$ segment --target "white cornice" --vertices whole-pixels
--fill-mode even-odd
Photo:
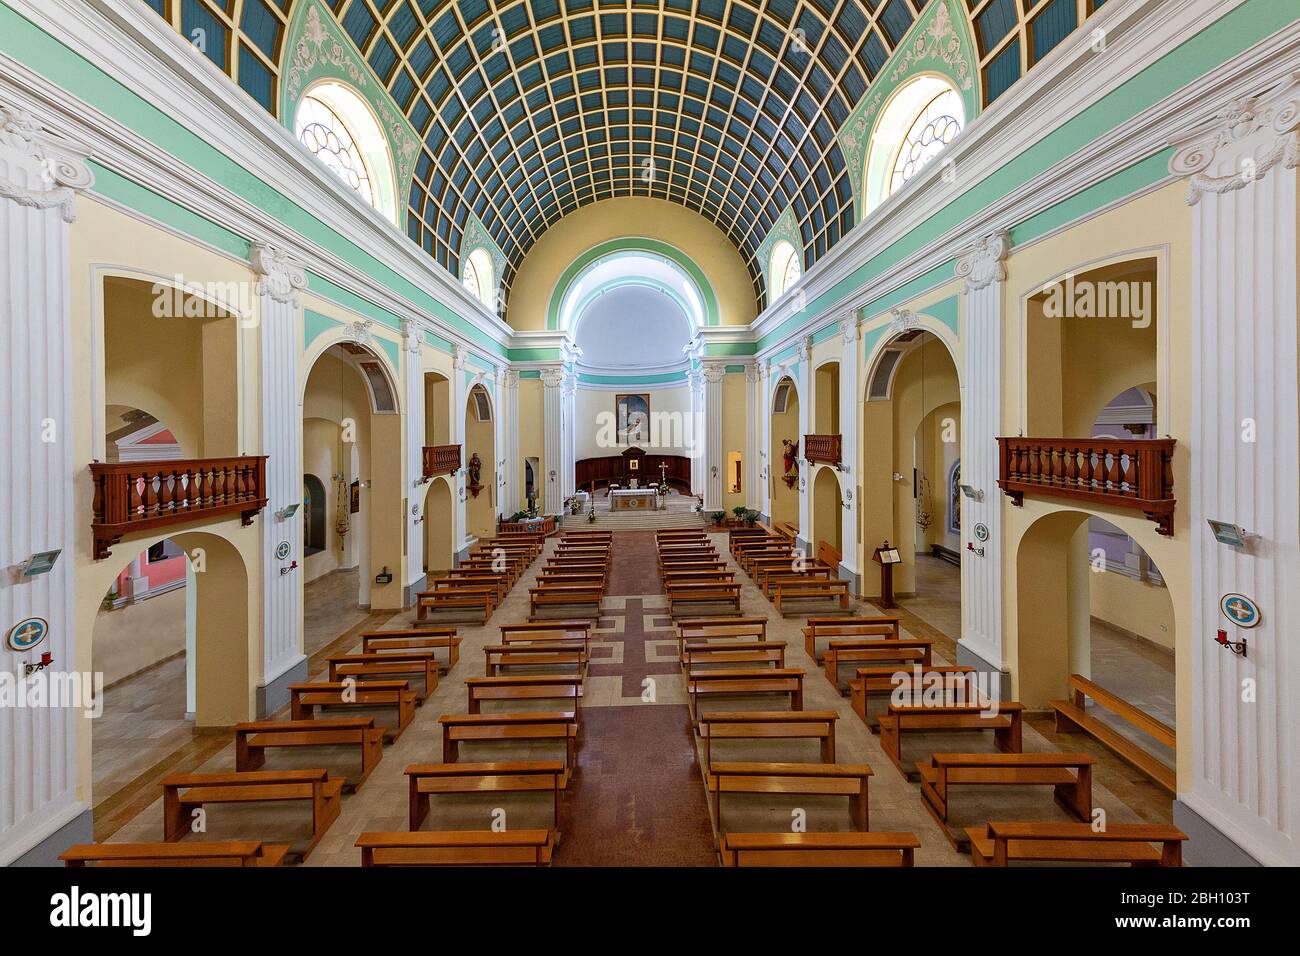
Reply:
[[[123,0],[6,0],[9,6],[234,161],[459,316],[467,318],[499,344],[507,345],[511,330],[406,235],[313,160],[284,127],[254,103],[205,57],[196,56],[184,39],[144,5]],[[230,193],[215,184],[200,183],[198,174],[129,130],[80,103],[70,110],[66,91],[59,90],[52,103],[42,103],[42,112],[94,114],[86,139],[97,148],[106,139],[117,148],[92,150],[92,158],[210,219],[212,206],[194,202],[208,197],[220,206],[223,196],[195,196],[200,191]],[[270,221],[258,232],[244,233],[247,238],[260,238],[276,226],[274,237],[301,257],[313,271],[332,269],[352,280],[338,282],[368,299],[404,318],[414,313],[436,333],[459,341],[465,336],[390,291],[364,273],[305,240],[252,206],[248,209]],[[0,78],[11,78],[8,58],[1,58]],[[74,129],[79,116],[60,117]],[[236,196],[233,205],[249,206]],[[242,233],[240,225],[221,222]]]

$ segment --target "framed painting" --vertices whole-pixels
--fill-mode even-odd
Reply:
[[[649,401],[650,397],[648,393],[616,394],[616,416],[618,437],[621,444],[644,444],[650,441],[650,412]]]

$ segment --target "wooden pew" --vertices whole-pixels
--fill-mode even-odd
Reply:
[[[893,615],[855,618],[813,616],[808,618],[802,632],[804,636],[806,653],[820,663],[823,656],[817,651],[817,640],[822,639],[872,638],[900,639],[899,618]]]
[[[776,794],[844,796],[849,797],[850,815],[855,830],[869,831],[868,806],[868,781],[873,771],[865,764],[792,763],[754,762],[720,762],[709,765],[708,776],[714,804],[714,818],[718,832],[725,835],[726,829],[721,813],[721,797],[725,794],[767,795]]]
[[[675,620],[677,635],[679,661],[683,657],[685,643],[705,641],[714,642],[734,639],[765,641],[767,619],[763,617],[747,617],[698,618]]]
[[[733,571],[727,570],[666,570],[661,576],[662,581],[665,588],[680,584],[699,583],[721,583],[726,584],[735,583],[735,576]]]
[[[757,665],[770,664],[777,669],[785,667],[785,642],[737,641],[726,641],[706,642],[687,642],[680,656],[684,667],[689,670],[724,664]]]
[[[782,548],[757,549],[744,552],[735,558],[738,565],[748,574],[753,577],[760,564],[765,568],[779,565],[785,568],[793,568],[801,558],[788,548]]]
[[[839,669],[845,665],[860,664],[877,664],[882,661],[915,662],[923,665],[931,651],[931,645],[916,646],[922,642],[887,639],[858,638],[850,639],[830,640],[822,657],[823,669],[828,681],[839,690]]]
[[[310,802],[312,811],[312,835],[302,857],[310,852],[339,815],[343,782],[323,769],[181,774],[165,776],[161,782],[163,790],[164,840],[176,843],[192,832],[193,811],[213,803],[259,802],[292,800]]]
[[[701,560],[689,559],[674,559],[668,562],[661,562],[660,572],[669,571],[677,572],[684,571],[723,571],[728,569],[729,565],[723,560],[705,559]]]
[[[688,671],[687,682],[691,716],[698,720],[700,699],[723,696],[763,696],[771,694],[790,695],[791,710],[802,710],[804,670],[796,668],[737,668],[724,670]]]
[[[914,867],[914,850],[920,847],[920,840],[911,832],[890,832],[740,833],[728,832],[722,836],[721,846],[722,866],[727,867]]]
[[[668,602],[669,614],[675,617],[681,605],[689,605],[726,603],[732,606],[736,614],[741,613],[741,585],[737,582],[710,582],[671,584],[665,586]]]
[[[554,852],[554,836],[552,831],[543,829],[501,831],[385,832],[365,832],[358,837],[356,844],[361,850],[363,867],[384,866],[475,866],[516,865],[549,866]]]
[[[766,598],[774,599],[779,588],[796,586],[806,583],[838,580],[831,568],[811,566],[801,571],[776,572],[771,569],[765,569],[757,575],[757,581]]]
[[[459,649],[462,641],[455,627],[423,627],[396,629],[387,631],[367,632],[362,635],[362,652],[380,654],[388,652],[401,652],[424,649],[431,650],[446,649],[447,661],[439,663],[440,672],[444,674],[450,671],[459,660]]]
[[[834,711],[801,711],[751,711],[702,713],[698,721],[700,738],[705,742],[706,767],[712,764],[711,744],[713,740],[754,739],[768,740],[779,739],[802,739],[817,740],[820,745],[820,758],[823,763],[835,763],[835,729],[838,716]]]
[[[1176,750],[1176,733],[1174,729],[1084,677],[1074,673],[1068,680],[1072,699],[1048,701],[1055,714],[1055,730],[1062,733],[1086,733],[1098,740],[1119,756],[1144,773],[1169,793],[1176,794],[1176,777],[1174,769],[1103,721],[1093,717],[1086,712],[1086,700],[1091,697],[1095,703],[1166,746]]]
[[[354,792],[360,788],[383,757],[383,729],[375,727],[373,718],[360,717],[313,720],[261,721],[237,723],[234,728],[235,746],[235,768],[238,773],[260,770],[265,765],[265,750],[275,747],[357,746],[362,760],[360,774],[355,779],[346,777],[343,784]]]
[[[971,685],[972,692],[978,691],[974,680],[978,672],[974,666],[950,665],[933,665],[929,666],[894,664],[878,664],[856,668],[856,676],[849,682],[851,707],[873,732],[878,732],[878,722],[869,705],[872,699],[881,698],[887,700],[891,698],[896,687],[908,692],[913,684],[923,689],[927,682],[936,680],[948,683],[963,680]]]
[[[440,624],[450,621],[473,623],[484,623],[489,620],[496,606],[497,586],[485,585],[461,580],[444,589],[422,592],[417,595],[417,622]],[[429,617],[430,612],[442,613],[450,611],[459,613],[460,609],[476,612],[482,617],[474,616],[444,617],[440,620],[431,621]]]
[[[330,682],[338,682],[350,677],[360,682],[391,679],[403,675],[419,676],[423,686],[416,693],[417,705],[422,704],[438,686],[439,663],[432,649],[415,650],[337,655],[328,658],[328,678]]]
[[[1189,838],[1180,829],[1169,825],[1109,823],[1102,831],[1094,830],[1090,823],[1050,823],[990,822],[986,826],[966,828],[973,862],[977,866],[1005,867],[1012,862],[1127,863],[1133,866],[1181,867],[1181,843]]]
[[[594,619],[600,616],[604,588],[590,585],[541,585],[529,588],[530,612],[530,620],[538,620],[538,608],[551,606],[569,609],[576,607],[587,607],[591,609],[590,617]]]
[[[990,713],[980,706],[960,705],[926,706],[890,704],[887,711],[879,717],[881,746],[899,771],[909,780],[917,775],[903,766],[901,754],[903,732],[920,732],[993,731],[997,749],[1005,753],[1020,753],[1022,749],[1022,705],[1017,702],[1000,702],[996,713]]]
[[[545,564],[541,573],[579,573],[607,575],[609,570],[609,565],[604,563],[592,563],[578,560],[570,561],[551,559]]]
[[[430,808],[430,794],[482,794],[512,792],[551,792],[553,796],[553,825],[558,831],[559,793],[567,784],[567,771],[561,761],[520,760],[495,762],[465,763],[414,764],[404,769],[408,779],[410,830],[417,831],[427,816]]]
[[[589,655],[591,639],[591,620],[550,620],[546,621],[504,625],[500,626],[501,644],[526,643],[545,643],[581,641]]]
[[[565,749],[565,768],[573,768],[578,725],[575,712],[527,712],[511,714],[482,714],[442,715],[439,720],[443,733],[443,761],[447,763],[456,762],[459,754],[459,745],[463,742],[532,742],[544,740],[562,741]]]
[[[826,599],[837,600],[841,609],[848,610],[850,598],[849,591],[850,581],[837,579],[824,581],[805,581],[781,584],[776,587],[773,600],[777,611],[784,616],[793,613],[798,613],[787,608],[787,604],[792,601],[801,601],[813,599]]]
[[[1055,802],[1080,822],[1091,823],[1092,805],[1092,770],[1094,759],[1088,754],[1044,753],[956,754],[937,753],[928,761],[917,762],[923,801],[954,847],[962,851],[969,844],[969,837],[964,829],[955,830],[949,826],[952,796],[951,788],[955,786],[1052,786]]]
[[[441,572],[427,579],[425,591],[417,592],[417,597],[429,593],[463,587],[467,583],[473,585],[493,586],[496,590],[493,602],[498,606],[503,602],[512,585],[506,573],[479,568],[459,568]]]
[[[485,672],[488,676],[498,676],[502,667],[522,666],[531,667],[557,667],[575,670],[579,677],[585,674],[587,666],[586,645],[580,641],[566,642],[516,643],[484,646]]]
[[[580,712],[579,706],[583,695],[583,678],[579,675],[508,675],[466,678],[468,701],[468,714],[480,714],[482,701],[557,700],[572,706],[576,721]]]
[[[314,720],[316,707],[362,707],[368,709],[393,709],[397,717],[397,726],[383,726],[386,740],[396,740],[412,721],[416,704],[416,696],[407,680],[398,681],[338,682],[316,682],[290,685],[291,701],[291,716],[293,720]]]
[[[258,840],[178,843],[106,843],[73,845],[59,855],[66,867],[77,868],[90,866],[107,867],[270,867],[281,866],[290,849],[289,845],[264,843]]]

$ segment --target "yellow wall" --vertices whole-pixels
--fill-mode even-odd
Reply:
[[[473,537],[490,537],[496,532],[495,507],[497,487],[495,467],[494,421],[481,422],[475,416],[471,397],[465,411],[465,446],[463,450],[463,459],[466,470],[467,499],[466,506],[466,534]],[[468,471],[470,460],[475,453],[481,460],[480,477],[481,490],[476,497],[468,491]]]
[[[1175,643],[1174,611],[1168,589],[1159,585],[1143,582],[1123,574],[1112,572],[1093,572],[1090,577],[1090,612],[1092,616],[1172,651]]]
[[[756,491],[746,487],[748,470],[751,463],[746,460],[747,446],[747,390],[749,386],[744,373],[732,373],[725,376],[723,382],[723,425],[722,429],[723,449],[720,457],[724,471],[723,482],[723,505],[729,516],[732,508],[748,505],[751,497],[757,501]],[[728,493],[732,478],[729,470],[734,469],[729,457],[733,452],[741,456],[741,481],[739,493]]]
[[[539,512],[544,512],[546,503],[547,472],[552,466],[545,460],[545,442],[543,385],[538,378],[520,379],[518,387],[518,434],[519,460],[513,464],[519,489],[521,510],[527,509],[524,460],[528,458],[536,458],[539,464],[536,479],[536,502]]]
[[[582,207],[548,229],[530,249],[512,280],[507,307],[507,319],[515,329],[545,329],[547,305],[563,272],[586,251],[605,241],[633,236],[656,239],[676,247],[698,266],[714,289],[723,325],[747,324],[756,317],[753,283],[744,262],[729,239],[711,222],[688,209],[665,200],[637,197],[620,197]]]
[[[797,482],[791,489],[781,477],[785,474],[784,461],[784,439],[799,443],[801,439],[799,428],[799,402],[802,397],[792,390],[784,413],[772,413],[771,421],[769,481],[771,509],[770,517],[773,522],[789,522],[797,526],[799,522],[799,490]],[[770,395],[765,399],[770,402],[774,397]]]

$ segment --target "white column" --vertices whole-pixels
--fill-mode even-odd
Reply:
[[[1262,863],[1300,865],[1300,710],[1293,685],[1300,666],[1296,637],[1300,630],[1300,498],[1297,494],[1297,407],[1297,162],[1300,157],[1300,75],[1299,71],[1271,90],[1233,104],[1174,143],[1170,171],[1189,178],[1188,203],[1193,207],[1191,488],[1180,491],[1175,533],[1190,535],[1192,554],[1192,673],[1191,772],[1179,775],[1177,799]],[[1230,591],[1244,594],[1259,604],[1262,622],[1252,630],[1240,629],[1219,611],[1219,598]],[[1233,522],[1254,536],[1243,552],[1215,542],[1205,519]],[[1232,640],[1248,640],[1248,657],[1241,658],[1213,641],[1220,627]]]
[[[577,375],[570,371],[565,373],[561,386],[561,432],[562,438],[561,461],[561,489],[563,497],[568,498],[576,492],[576,403]]]
[[[262,517],[262,586],[263,676],[259,690],[258,713],[267,714],[288,702],[287,684],[281,687],[275,682],[297,667],[305,678],[303,643],[303,544],[301,512],[283,520],[275,512],[303,500],[301,407],[299,403],[297,365],[301,350],[297,324],[298,292],[308,284],[303,268],[269,243],[253,242],[250,253],[251,268],[258,277],[260,363],[261,453],[268,456],[266,467],[268,505]],[[296,560],[299,570],[280,574],[280,570]],[[287,554],[282,558],[276,553],[287,542]]]
[[[469,452],[466,446],[466,415],[469,389],[466,374],[467,353],[460,346],[453,346],[452,357],[452,380],[449,390],[451,405],[451,423],[450,427],[451,443],[461,445],[461,466],[454,477],[455,497],[453,504],[453,541],[458,554],[467,547],[467,501],[466,480]]]
[[[540,376],[543,386],[544,408],[544,452],[543,473],[539,478],[543,486],[544,514],[562,515],[564,498],[561,474],[563,409],[561,391],[564,375],[563,370],[558,367],[542,369]]]
[[[404,392],[405,430],[405,472],[403,485],[408,499],[405,517],[407,546],[405,583],[408,587],[418,584],[424,576],[424,550],[425,534],[423,513],[426,487],[423,477],[423,450],[425,438],[425,396],[422,357],[423,344],[421,328],[409,318],[402,323],[405,366]]]
[[[688,451],[691,463],[691,493],[703,497],[706,492],[706,471],[705,462],[707,438],[707,429],[704,405],[704,380],[702,369],[694,368],[687,373],[690,401],[690,431],[691,445]]]
[[[961,531],[963,549],[969,543],[985,552],[963,550],[961,565],[961,647],[996,670],[1005,670],[1002,634],[1002,496],[997,486],[999,467],[997,437],[1002,433],[1001,406],[1005,270],[1004,261],[1011,244],[1006,232],[997,232],[977,241],[958,258],[955,274],[965,280],[964,364],[961,393],[961,471],[963,483],[973,487],[980,499],[962,498]],[[975,529],[978,524],[987,529],[986,541],[976,540]]]
[[[498,392],[503,421],[500,425],[503,439],[503,449],[500,473],[504,479],[501,483],[501,511],[506,517],[522,510],[520,485],[521,481],[522,463],[519,452],[519,406],[518,373],[513,370],[503,370],[498,377]]]
[[[761,511],[761,479],[760,442],[759,433],[760,429],[761,385],[757,365],[751,362],[746,364],[746,382],[745,391],[746,413],[746,441],[742,491],[748,508]]]
[[[813,391],[813,377],[811,365],[811,339],[804,339],[796,347],[797,368],[795,372],[799,398],[799,461],[798,465],[799,481],[799,536],[810,555],[815,555],[816,543],[813,539],[811,517],[811,468],[806,459],[806,450],[804,446],[804,436],[810,432],[815,406]]]
[[[771,441],[772,374],[770,366],[764,362],[758,366],[758,380],[756,388],[757,403],[758,443],[760,461],[758,495],[756,508],[770,519],[771,515],[771,487],[773,472]]]
[[[724,503],[724,474],[725,470],[723,432],[723,384],[725,376],[725,364],[720,362],[706,362],[702,368],[703,390],[704,444],[703,467],[704,489],[704,507],[706,511],[722,510]]]
[[[857,411],[861,385],[858,380],[861,349],[857,314],[853,314],[839,322],[840,340],[842,346],[839,379],[839,420],[842,446],[840,479],[842,500],[845,504],[841,513],[842,566],[851,574],[856,576],[862,573],[858,563],[857,530],[856,472],[858,431],[857,426]]]
[[[5,631],[31,617],[47,622],[47,639],[28,651],[17,652],[0,643],[0,669],[22,679],[24,663],[51,653],[53,672],[70,673],[90,664],[89,634],[74,635],[75,524],[89,521],[89,513],[74,512],[73,481],[88,465],[73,458],[69,243],[69,224],[75,220],[75,195],[94,181],[82,157],[43,131],[30,114],[0,105],[0,499],[0,625]],[[76,799],[76,737],[82,718],[77,709],[0,706],[0,865],[5,865],[89,809]],[[50,572],[25,578],[21,571],[31,554],[62,549]]]

